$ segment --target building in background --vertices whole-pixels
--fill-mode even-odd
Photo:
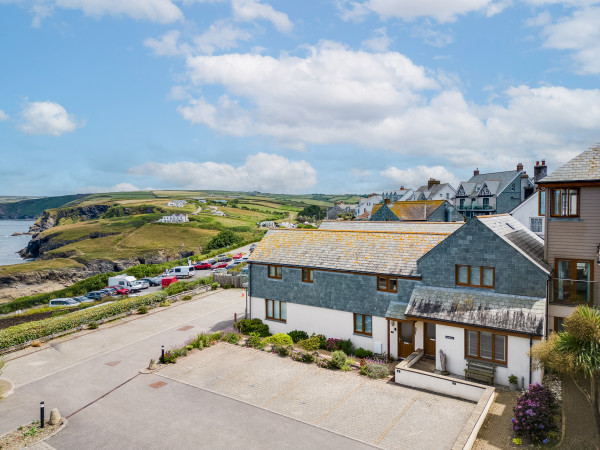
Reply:
[[[375,205],[370,221],[419,221],[442,222],[463,222],[464,218],[449,201],[443,200],[405,201],[400,201],[392,203],[386,198],[384,203]]]

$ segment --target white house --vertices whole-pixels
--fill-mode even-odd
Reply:
[[[509,214],[530,230],[544,240],[544,216],[539,214],[540,210],[539,205],[539,191],[537,191],[530,196],[510,212]]]
[[[186,214],[173,214],[169,216],[163,216],[160,220],[159,218],[158,222],[163,223],[182,223],[189,222],[188,215]]]
[[[187,204],[187,201],[183,200],[172,200],[167,203],[167,206],[173,207],[182,208]]]
[[[372,193],[367,198],[363,197],[359,198],[359,202],[357,208],[357,217],[362,216],[366,211],[367,215],[363,218],[369,219],[374,205],[383,202],[383,196],[379,194]]]
[[[276,226],[274,221],[264,221],[260,223],[259,226],[265,228],[275,228],[275,226]]]

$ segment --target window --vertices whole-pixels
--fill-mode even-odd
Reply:
[[[266,299],[266,319],[275,320],[285,322],[287,318],[286,306],[286,302],[279,301],[275,300],[270,300]]]
[[[480,359],[489,361],[500,364],[505,365],[507,361],[507,336],[483,331],[465,330],[465,355],[470,358]]]
[[[553,331],[557,333],[564,331],[564,318],[562,317],[554,317],[554,329]]]
[[[579,188],[560,188],[560,189],[551,189],[551,217],[579,217]]]
[[[537,215],[544,216],[545,216],[546,197],[546,193],[545,189],[540,189],[538,199],[539,197],[539,214]]]
[[[489,207],[490,201],[491,200],[487,197],[483,198],[483,206],[485,207]]]
[[[371,336],[372,334],[372,316],[368,315],[356,314],[355,312],[354,317],[354,333],[359,334]]]
[[[563,260],[556,260],[556,273],[557,277],[554,281],[554,301],[558,303],[575,304],[593,304],[592,272],[593,266],[591,261]]]
[[[542,233],[543,231],[543,218],[539,217],[531,217],[530,220],[530,228],[532,232],[537,233]]]
[[[464,207],[465,199],[460,199],[460,201],[459,208],[463,209]]]
[[[305,282],[309,283],[313,283],[314,279],[314,270],[312,269],[304,269],[303,267],[302,272],[302,281]]]
[[[446,199],[449,199],[449,193],[446,193]]]
[[[380,291],[397,293],[397,278],[380,276],[377,279],[377,290]]]
[[[493,288],[495,287],[495,269],[491,267],[485,267],[462,265],[456,265],[456,284],[462,286]]]
[[[268,276],[269,278],[278,279],[282,279],[282,267],[280,266],[275,266],[269,265],[268,268]]]

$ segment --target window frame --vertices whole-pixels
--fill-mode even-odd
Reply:
[[[580,205],[581,201],[580,194],[580,189],[577,187],[567,187],[563,188],[557,187],[559,188],[550,188],[550,217],[561,218],[576,218],[580,217]],[[575,214],[570,214],[571,204],[570,200],[571,196],[570,195],[571,191],[576,191],[577,205],[577,210]],[[554,213],[555,205],[555,199],[554,192],[560,191],[559,200],[559,213],[557,214]],[[563,214],[563,196],[566,196],[566,205],[567,214]]]
[[[372,337],[373,333],[373,324],[372,315],[368,315],[356,313],[353,313],[353,324],[354,334],[363,336],[367,336]],[[362,329],[365,330],[366,328],[366,317],[370,317],[371,319],[371,332],[369,333],[362,331],[356,329],[356,320],[357,316],[362,316]]]
[[[269,299],[265,299],[265,319],[279,322],[286,323],[287,319],[287,302],[276,300]],[[269,316],[269,302],[272,302],[272,311],[275,312],[275,306],[278,305],[279,309],[279,319],[273,316]],[[286,304],[285,311],[285,318],[281,320],[281,306],[282,302]]]
[[[546,189],[544,188],[540,188],[538,192],[538,215],[541,216],[545,216],[546,214]]]
[[[491,330],[487,331],[464,328],[464,352],[465,358],[480,360],[503,366],[507,366],[508,362],[508,335],[495,332]],[[491,351],[492,357],[490,358],[481,357],[481,334],[482,332],[491,334],[491,341],[492,347]],[[500,336],[504,338],[504,361],[496,360],[495,358],[496,336]],[[470,332],[477,333],[477,355],[473,355],[469,353],[469,342],[468,337]]]
[[[594,269],[595,261],[591,260],[584,260],[564,258],[555,258],[555,273],[556,275],[553,279],[553,295],[556,296],[553,303],[571,305],[585,304],[590,305],[594,305],[594,286],[592,282],[594,281]],[[577,272],[577,263],[585,263],[589,264],[590,280],[588,283],[589,297],[590,297],[588,302],[582,302],[558,300],[556,299],[557,295],[556,291],[558,288],[558,281],[561,280],[570,282],[572,283],[583,282],[586,280],[579,280],[576,278]],[[559,263],[568,261],[571,265],[570,278],[558,278],[559,270]],[[570,300],[577,294],[572,292],[570,296]]]
[[[488,266],[474,266],[463,264],[456,264],[455,269],[455,284],[458,286],[471,287],[489,289],[495,289],[495,268]],[[492,269],[492,285],[490,286],[483,284],[483,269]],[[463,283],[459,282],[459,267],[468,267],[467,277],[468,279],[467,283]],[[480,284],[471,284],[471,272],[472,268],[479,268],[480,272],[479,276]]]
[[[282,279],[282,266],[278,265],[268,265],[268,278],[273,279]],[[275,269],[275,275],[271,275],[271,268]]]
[[[544,231],[544,222],[543,217],[540,217],[534,216],[529,218],[530,220],[530,230],[534,233],[543,233]],[[533,224],[534,220],[535,222],[539,221],[539,225],[540,230],[538,231],[534,230]]]
[[[392,276],[377,275],[377,291],[381,292],[396,293],[398,292],[398,277]],[[386,288],[380,288],[380,279],[385,279],[386,281]],[[395,288],[393,289],[390,288],[390,282],[391,280],[395,280]]]
[[[302,268],[302,282],[307,283],[314,283],[314,269]]]

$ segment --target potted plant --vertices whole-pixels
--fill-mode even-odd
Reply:
[[[511,391],[516,391],[518,387],[518,377],[513,374],[511,374],[508,378],[509,383],[509,387]]]

